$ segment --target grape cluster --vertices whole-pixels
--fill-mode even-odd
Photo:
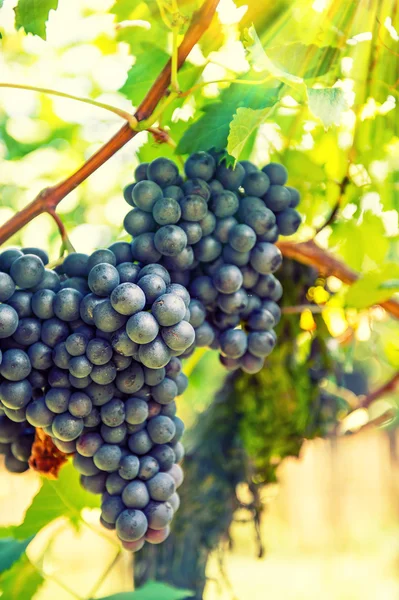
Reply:
[[[133,237],[132,243],[118,242],[90,254],[70,253],[56,269],[49,269],[47,253],[37,248],[8,248],[0,254],[0,450],[10,471],[21,472],[27,470],[36,428],[43,430],[62,453],[72,455],[84,488],[102,496],[101,522],[107,529],[115,529],[124,547],[135,552],[146,543],[160,543],[169,535],[169,525],[179,505],[178,487],[182,484],[183,423],[176,415],[176,397],[184,392],[188,383],[180,361],[200,346],[220,350],[221,361],[229,371],[240,368],[249,373],[258,372],[277,341],[273,328],[281,318],[278,303],[283,289],[273,274],[280,266],[282,258],[276,244],[279,234],[288,235],[297,230],[301,219],[295,208],[299,201],[299,192],[285,185],[288,173],[281,165],[271,163],[261,170],[245,160],[232,169],[220,163],[220,155],[202,152],[192,155],[185,163],[185,182],[172,161],[162,158],[139,166],[135,172],[136,182],[126,187],[124,197],[133,208],[125,217],[124,226]]]
[[[179,505],[179,497],[176,490],[184,479],[180,464],[184,454],[180,440],[184,430],[183,422],[176,416],[176,397],[184,392],[188,384],[179,358],[194,341],[196,332],[189,322],[190,295],[184,286],[172,283],[168,271],[159,264],[133,264],[130,244],[118,241],[108,249],[97,250],[90,256],[80,253],[71,253],[55,271],[45,268],[48,258],[42,251],[34,249],[6,249],[0,256],[0,451],[6,454],[6,465],[12,472],[23,472],[27,467],[36,428],[43,429],[61,452],[73,455],[73,463],[81,475],[81,483],[86,490],[103,495],[101,521],[106,528],[115,529],[124,547],[133,551],[140,549],[145,542],[160,543],[168,536],[170,522]]]
[[[281,165],[271,162],[261,170],[249,161],[239,162],[234,169],[221,162],[218,153],[199,152],[190,156],[185,163],[186,181],[180,176],[177,166],[169,159],[159,158],[149,163],[140,164],[135,173],[135,181],[124,189],[125,200],[133,207],[125,217],[124,224],[126,231],[133,236],[132,247],[133,259],[144,263],[159,262],[170,271],[172,281],[188,288],[191,296],[189,321],[195,330],[195,340],[182,356],[187,357],[198,347],[208,347],[219,350],[222,364],[229,370],[242,369],[248,373],[257,373],[263,366],[265,357],[271,352],[276,342],[274,327],[282,316],[277,301],[282,297],[282,286],[273,274],[282,264],[282,255],[275,243],[280,235],[290,235],[296,232],[301,222],[300,214],[295,210],[300,198],[297,190],[286,185],[288,171]]]

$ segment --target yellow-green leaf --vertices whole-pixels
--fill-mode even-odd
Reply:
[[[235,158],[238,159],[245,145],[253,132],[257,130],[261,124],[265,122],[272,109],[271,107],[259,110],[255,110],[248,108],[238,108],[230,125],[230,132],[228,137],[227,148],[228,153]]]

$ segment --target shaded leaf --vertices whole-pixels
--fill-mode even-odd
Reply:
[[[315,89],[308,89],[308,98],[309,108],[313,114],[321,120],[326,129],[333,125],[339,125],[341,120],[341,114],[349,108],[345,98],[343,90],[337,87],[333,88]]]
[[[8,538],[0,540],[0,573],[1,573],[11,568],[11,567],[21,556],[25,551],[27,547],[32,540],[34,536],[27,539],[22,541],[18,541],[12,538]]]
[[[134,592],[124,592],[110,596],[105,597],[99,600],[185,600],[186,598],[193,597],[194,593],[188,590],[179,589],[166,584],[153,581],[150,581]]]
[[[15,8],[16,22],[16,29],[24,28],[25,32],[37,35],[46,40],[46,24],[51,10],[56,10],[58,6],[58,0],[20,0]]]
[[[320,47],[315,44],[305,44],[298,42],[294,42],[268,48],[267,53],[269,57],[280,69],[287,70],[301,76],[305,79],[314,78],[324,75],[332,69],[337,68],[339,57],[342,52],[340,48],[329,46]]]
[[[266,120],[271,111],[271,108],[267,108],[258,110],[254,110],[249,108],[238,108],[230,125],[230,132],[228,137],[227,150],[230,155],[237,159],[240,157],[242,151],[253,132],[257,130]]]
[[[8,570],[4,572],[0,577],[0,587],[2,600],[31,600],[44,581],[42,577],[33,566],[25,554]]]
[[[43,484],[33,500],[25,515],[23,523],[17,526],[0,529],[0,537],[11,536],[17,539],[23,539],[35,534],[52,521],[62,516],[71,520],[75,525],[79,524],[81,509],[86,508],[97,508],[99,504],[99,498],[83,489],[80,484],[78,473],[70,463],[61,469],[58,480],[55,481],[43,478]]]
[[[187,129],[178,145],[177,152],[181,154],[187,154],[201,150],[207,150],[212,147],[220,150],[226,147],[230,129],[230,124],[237,109],[242,107],[256,110],[269,107],[276,103],[278,98],[278,88],[268,88],[263,85],[243,85],[233,84],[222,93],[220,102],[210,104],[203,108],[203,115]]]
[[[370,211],[365,211],[361,221],[355,218],[348,221],[339,221],[333,225],[332,233],[329,239],[330,247],[342,257],[346,264],[355,270],[362,272],[377,270],[384,261],[389,248],[389,241],[386,235],[384,224],[379,216],[374,214]]]

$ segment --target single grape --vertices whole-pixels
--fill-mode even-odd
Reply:
[[[138,208],[134,208],[127,213],[124,219],[123,224],[124,228],[128,233],[134,237],[138,236],[141,234],[155,231],[157,227],[157,224],[151,212],[147,212]],[[131,246],[129,250],[130,256],[130,261],[132,256],[132,251]]]
[[[232,191],[225,190],[219,194],[213,196],[210,202],[210,208],[217,218],[224,218],[233,216],[237,212],[239,205],[239,201],[237,195]]]
[[[116,523],[116,529],[118,537],[123,541],[128,542],[134,542],[143,537],[146,532],[148,527],[148,523],[144,513],[142,511],[133,509],[125,509],[118,517]]]
[[[283,165],[276,163],[272,162],[265,166],[262,170],[268,177],[272,185],[278,185],[283,186],[286,182],[288,178],[288,174],[286,169]]]
[[[280,234],[284,236],[288,236],[294,234],[298,229],[301,223],[301,216],[297,211],[292,208],[288,208],[277,214],[277,225]]]
[[[87,277],[89,271],[88,267],[89,255],[82,253],[75,252],[66,256],[63,262],[63,267],[65,274],[69,277]]]
[[[153,304],[151,310],[159,325],[164,326],[171,326],[176,324],[184,318],[186,310],[185,302],[177,295],[173,293],[166,293],[159,297]]]
[[[147,429],[149,435],[152,441],[156,444],[165,444],[169,442],[174,438],[176,431],[175,425],[172,419],[166,416],[160,415],[153,418],[148,422]]]
[[[3,352],[2,361],[0,365],[0,375],[10,381],[21,381],[28,377],[31,371],[31,363],[28,354],[22,350],[16,349],[10,349]]]
[[[153,444],[146,430],[143,429],[129,436],[128,442],[128,446],[131,451],[135,454],[140,456],[146,454],[150,451],[153,446]]]
[[[19,320],[18,314],[13,307],[1,303],[0,308],[0,339],[11,337],[15,332],[18,328]]]
[[[126,486],[123,491],[122,496],[123,503],[130,508],[145,508],[150,500],[149,494],[147,489],[146,484],[141,481],[130,481]]]
[[[142,210],[146,212],[151,213],[154,206],[157,200],[163,197],[162,189],[156,182],[143,180],[139,182],[135,186],[133,190],[132,196],[135,206]]]
[[[30,292],[22,290],[17,290],[11,297],[7,302],[8,306],[12,307],[16,312],[19,318],[24,318],[32,316],[31,301],[33,294]]]
[[[257,238],[255,232],[252,228],[247,225],[243,224],[237,224],[230,230],[229,235],[229,243],[232,248],[238,252],[245,253],[250,251],[255,246]]]
[[[239,290],[243,284],[243,278],[242,274],[240,270],[237,266],[233,265],[222,265],[216,272],[213,276],[212,280],[215,287],[219,292],[226,294],[230,294],[235,292]]]
[[[163,405],[172,402],[177,395],[178,391],[177,386],[175,381],[167,377],[162,381],[162,382],[152,387],[151,392],[154,400]]]
[[[153,208],[152,213],[154,220],[161,226],[170,224],[174,224],[178,222],[181,216],[181,209],[179,203],[174,199],[165,197],[158,200],[155,204]]]
[[[243,371],[249,374],[254,374],[260,372],[264,365],[264,359],[253,355],[248,351],[244,356],[240,358],[240,366]]]
[[[240,163],[237,163],[234,169],[229,167],[222,163],[217,166],[216,173],[216,178],[221,182],[225,189],[234,191],[238,189],[242,184],[245,176],[245,171],[243,167]]]
[[[32,395],[32,387],[29,381],[25,379],[17,382],[3,381],[0,385],[0,396],[2,404],[6,407],[15,410],[23,408],[30,402]]]
[[[187,178],[200,178],[206,181],[212,179],[215,169],[215,161],[213,157],[209,154],[205,152],[198,152],[193,154],[186,160],[185,165],[185,171]]]
[[[126,323],[127,317],[121,314],[114,309],[110,301],[108,299],[103,302],[96,305],[93,311],[94,324],[95,324],[97,328],[106,333],[112,333],[118,330]]]
[[[136,167],[134,174],[135,181],[137,182],[148,179],[147,178],[147,171],[149,164],[150,163],[145,162],[140,164]]]
[[[138,457],[134,455],[126,455],[121,459],[119,468],[118,473],[124,480],[132,480],[136,478],[139,472],[140,464]]]
[[[256,245],[251,252],[250,262],[252,267],[259,273],[263,275],[273,273],[282,265],[282,255],[280,250],[273,244],[261,242]]]
[[[110,444],[103,444],[99,450],[94,454],[93,460],[96,467],[103,471],[110,472],[117,471],[122,455],[121,449],[118,445]]]
[[[116,379],[116,385],[119,391],[125,394],[131,395],[139,391],[143,387],[144,383],[144,377],[143,370],[140,364],[135,361],[127,368],[123,371],[118,373]]]
[[[84,424],[82,419],[74,416],[68,412],[56,415],[52,424],[53,430],[55,436],[62,441],[71,441],[77,439],[83,431]]]
[[[26,420],[33,426],[42,428],[50,425],[54,425],[54,416],[53,412],[49,410],[45,403],[44,399],[41,397],[34,400],[29,403],[26,409]]]
[[[10,270],[10,274],[16,285],[21,288],[28,289],[33,287],[39,284],[44,275],[45,269],[42,260],[37,256],[33,254],[26,254],[16,259],[12,264]]]
[[[154,239],[155,248],[163,255],[168,256],[177,256],[187,245],[187,237],[182,228],[175,225],[165,225],[156,232]]]
[[[132,259],[131,250],[131,246],[129,242],[117,241],[110,245],[108,249],[115,255],[117,265],[121,264],[125,262],[130,262]]]
[[[64,321],[70,322],[78,319],[80,315],[80,303],[83,298],[82,294],[76,290],[71,288],[66,288],[59,291],[55,296],[53,305],[55,316]]]
[[[142,233],[135,238],[132,242],[132,255],[133,259],[146,264],[151,263],[157,262],[161,257],[161,253],[157,249],[154,242],[155,238],[155,233]]]
[[[168,500],[176,491],[176,486],[174,481],[172,477],[166,473],[159,473],[156,475],[147,482],[147,486],[150,496],[152,500],[159,501],[163,502]]]
[[[244,355],[247,349],[247,336],[243,330],[237,329],[228,329],[221,334],[219,340],[222,353],[229,358],[237,359]]]
[[[0,302],[5,302],[11,298],[15,291],[15,284],[12,278],[6,273],[0,271]]]
[[[92,268],[99,264],[109,264],[115,267],[116,265],[116,258],[113,252],[109,249],[102,248],[104,249],[99,249],[93,252],[90,256],[88,260],[88,272],[89,274]]]
[[[157,184],[162,188],[172,185],[175,185],[179,178],[179,174],[177,166],[169,159],[160,157],[154,160],[148,165],[147,170],[147,178]]]

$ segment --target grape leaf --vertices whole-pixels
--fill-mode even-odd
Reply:
[[[12,538],[8,538],[0,540],[0,573],[1,573],[11,568],[14,563],[18,560],[25,551],[27,547],[32,540],[34,536],[31,537],[22,541],[18,541]]]
[[[54,481],[43,478],[43,484],[33,500],[25,515],[24,521],[20,525],[0,529],[0,537],[11,536],[17,539],[24,539],[36,533],[52,521],[62,516],[68,518],[76,527],[79,523],[81,510],[85,508],[96,508],[100,505],[98,496],[93,495],[83,489],[80,484],[78,472],[73,467],[71,463],[61,469],[58,480]]]
[[[378,304],[392,297],[395,292],[399,291],[399,275],[399,265],[395,263],[385,263],[382,267],[377,270],[370,271],[365,274],[349,288],[345,298],[347,306],[353,307],[359,309],[363,309],[373,305]]]
[[[37,591],[39,587],[43,584],[44,580],[34,567],[25,554],[9,569],[0,575],[0,587],[2,600],[31,600]]]
[[[277,102],[279,89],[275,88],[270,89],[262,85],[243,85],[233,84],[221,94],[221,101],[207,105],[202,109],[204,114],[188,128],[179,143],[177,149],[178,154],[187,154],[201,150],[207,150],[212,147],[220,150],[226,147],[230,129],[230,124],[238,108],[244,107],[255,110],[273,106]]]
[[[327,129],[334,124],[339,125],[340,124],[342,112],[348,110],[348,105],[345,98],[343,90],[341,88],[335,87],[336,88],[313,89],[308,89],[308,98],[309,108],[313,114],[321,120],[325,128]]]
[[[165,65],[169,58],[168,54],[160,48],[150,43],[143,43],[141,46],[141,53],[137,55],[136,62],[129,71],[126,82],[119,91],[125,95],[136,106],[141,102],[150,88],[158,74]]]
[[[247,51],[247,58],[253,69],[257,72],[268,73],[273,77],[294,88],[304,94],[306,90],[303,78],[292,74],[285,70],[280,68],[270,59],[266,53],[258,36],[254,26],[252,26],[244,31],[244,46]]]
[[[230,155],[237,159],[240,157],[242,151],[253,132],[257,130],[260,125],[264,123],[271,111],[270,107],[258,110],[254,110],[249,108],[238,108],[230,125],[230,131],[227,144],[227,150]]]
[[[124,592],[102,598],[99,600],[177,600],[185,600],[186,598],[193,597],[194,593],[188,590],[175,588],[167,584],[154,581],[150,581],[133,592]]]
[[[31,33],[40,36],[42,39],[46,39],[46,23],[48,19],[50,10],[56,10],[58,7],[58,0],[20,0],[15,8],[16,22],[16,29],[24,28],[26,33]]]

